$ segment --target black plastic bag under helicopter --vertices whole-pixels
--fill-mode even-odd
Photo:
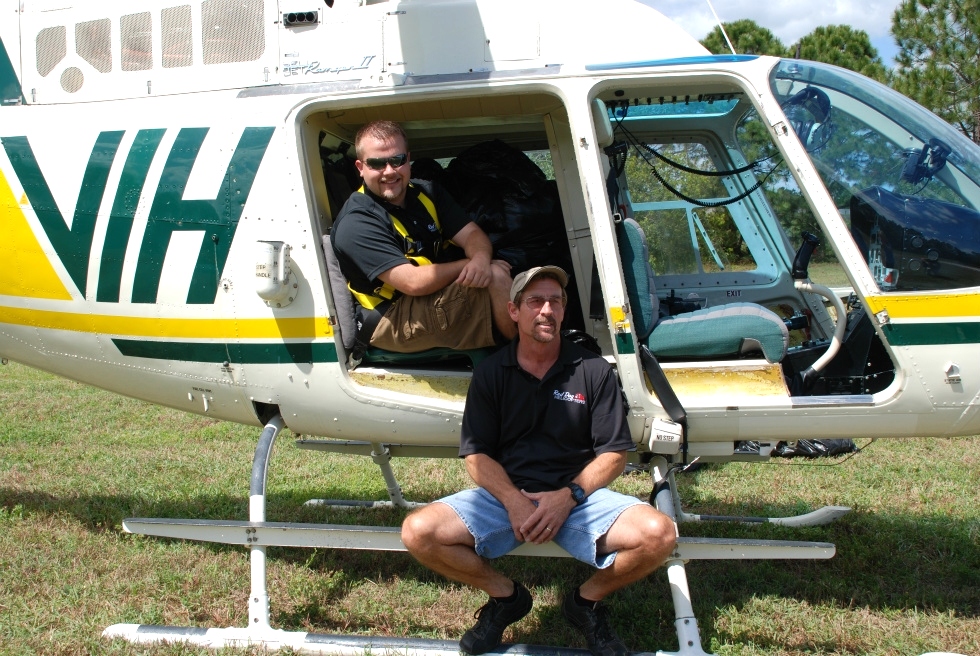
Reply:
[[[833,457],[860,451],[852,439],[825,439],[823,440],[811,440],[779,441],[771,451],[769,456],[788,458],[802,457],[806,458]],[[757,441],[741,441],[736,443],[735,454],[754,455],[762,453],[762,444]]]
[[[810,440],[782,441],[778,443],[771,455],[785,458],[802,457],[808,458],[827,457],[833,457],[845,454],[857,452],[860,450],[851,439],[827,439],[823,440]]]

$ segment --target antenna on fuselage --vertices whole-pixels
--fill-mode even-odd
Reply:
[[[729,48],[733,55],[737,54],[733,45],[721,21],[710,0],[706,0],[707,3],[712,12],[720,30]]]

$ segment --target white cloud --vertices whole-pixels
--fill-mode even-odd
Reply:
[[[712,5],[723,23],[743,19],[750,19],[772,31],[787,47],[819,26],[844,24],[867,32],[883,58],[888,59],[895,53],[889,50],[894,47],[890,34],[891,18],[901,0],[825,0],[821,2],[803,2],[799,0],[713,0]],[[638,0],[656,9],[679,24],[682,28],[698,40],[704,38],[714,27],[716,23],[707,0]]]

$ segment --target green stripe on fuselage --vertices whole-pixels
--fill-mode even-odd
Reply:
[[[162,129],[145,129],[139,131],[130,150],[124,166],[113,204],[101,258],[97,296],[97,302],[119,302],[123,265],[135,215],[150,166],[166,130]]]
[[[616,333],[615,336],[617,351],[621,354],[627,355],[636,353],[636,351],[632,333]]]
[[[198,362],[248,364],[307,363],[309,364],[339,362],[336,347],[333,343],[286,343],[282,342],[262,343],[217,343],[183,342],[113,339],[113,342],[124,356],[164,360]]]
[[[273,127],[246,127],[227,167],[219,192],[214,199],[183,200],[183,194],[208,128],[182,128],[174,143],[155,192],[137,262],[132,297],[134,303],[155,303],[172,234],[178,231],[202,231],[204,241],[196,258],[185,258],[195,266],[186,301],[190,304],[214,304],[222,271],[258,169],[274,133]],[[87,296],[87,280],[97,216],[106,193],[109,174],[125,131],[104,131],[99,134],[85,169],[72,220],[66,220],[43,173],[27,136],[0,136],[0,141],[34,211],[61,261],[82,296]],[[166,129],[140,129],[130,147],[114,197],[101,258],[96,301],[119,302],[123,267],[135,216],[149,170],[165,134]]]
[[[108,131],[100,133],[93,148],[83,176],[70,228],[57,204],[26,136],[2,137],[2,144],[37,217],[50,241],[81,295],[85,295],[90,254],[98,212],[105,192],[110,170],[124,133],[123,131]]]
[[[912,346],[980,343],[980,322],[943,322],[941,323],[891,323],[884,326],[884,331],[888,342],[893,346]]]
[[[26,102],[22,92],[21,85],[16,72],[13,66],[4,42],[0,38],[0,104],[22,104]]]
[[[133,303],[156,303],[165,258],[173,233],[180,231],[204,231],[204,239],[197,258],[186,301],[190,304],[214,304],[219,281],[241,216],[259,167],[274,132],[273,127],[248,127],[244,131],[232,156],[216,198],[185,200],[183,195],[196,159],[209,129],[205,128],[181,128],[170,152],[152,203],[137,264],[132,296]]]

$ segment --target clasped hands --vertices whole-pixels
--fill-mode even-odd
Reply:
[[[576,504],[568,489],[564,488],[558,490],[534,493],[521,490],[521,494],[524,500],[515,507],[508,510],[515,536],[519,541],[540,544],[551,541],[560,529]]]

